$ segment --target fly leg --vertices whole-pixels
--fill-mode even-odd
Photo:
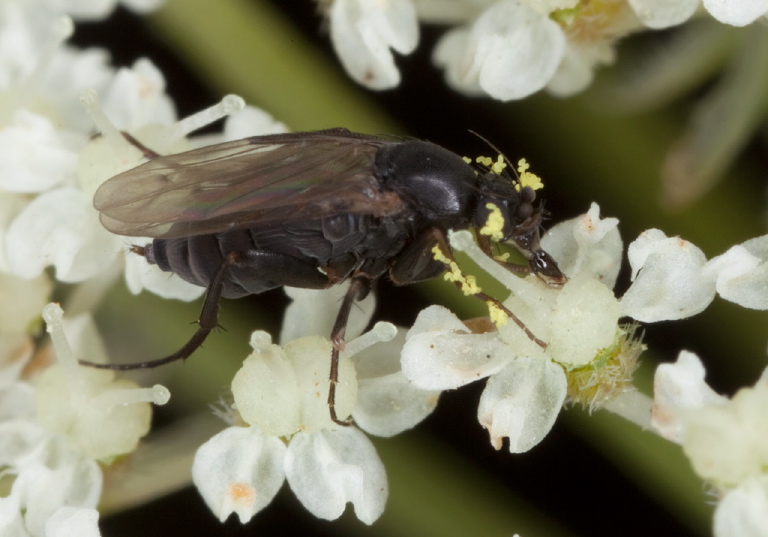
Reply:
[[[370,282],[367,278],[360,276],[356,276],[351,279],[350,285],[343,299],[331,333],[331,341],[333,345],[329,379],[329,387],[328,404],[332,421],[343,426],[348,426],[353,424],[352,418],[342,419],[338,418],[335,407],[336,387],[338,380],[339,355],[341,350],[343,350],[345,342],[344,338],[352,305],[356,300],[364,298],[370,290]]]
[[[239,256],[235,251],[226,256],[216,271],[208,286],[202,309],[198,321],[199,328],[186,344],[173,354],[159,359],[144,362],[125,364],[109,364],[97,363],[83,360],[79,360],[79,364],[100,369],[125,370],[132,370],[146,368],[151,368],[178,360],[183,360],[187,358],[199,348],[213,329],[217,328],[223,287],[231,266],[238,262]]]
[[[491,242],[489,236],[477,233],[477,243],[480,248],[486,255],[511,272],[522,274],[530,274],[532,270],[530,266],[521,264],[507,262],[496,258],[491,250]]]
[[[444,231],[438,228],[431,228],[421,235],[398,260],[390,270],[391,279],[398,285],[403,285],[424,279],[423,276],[434,276],[434,264],[438,263],[441,269],[452,269],[451,265],[456,263],[451,246]],[[498,300],[483,292],[473,292],[473,296],[499,309],[521,329],[531,340],[542,348],[546,349],[547,343],[537,338],[524,322]],[[444,261],[438,261],[433,257],[431,263],[427,263],[419,252],[431,252],[436,245],[444,257]],[[463,283],[459,281],[453,282],[463,291]]]

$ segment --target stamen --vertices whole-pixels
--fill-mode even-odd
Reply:
[[[86,89],[80,95],[80,101],[93,121],[97,129],[108,142],[110,146],[118,149],[130,145],[115,126],[106,115],[100,105],[98,94],[95,89]]]
[[[245,107],[245,101],[240,97],[236,95],[226,95],[219,103],[201,111],[191,115],[179,121],[169,129],[167,137],[169,145],[195,131],[222,118],[235,113],[241,110]]]
[[[361,335],[353,340],[346,343],[345,349],[342,353],[343,357],[352,356],[361,352],[371,346],[377,343],[391,341],[397,334],[397,329],[392,323],[386,322],[377,322],[371,330]]]
[[[47,325],[46,331],[50,334],[52,342],[56,350],[56,354],[59,361],[64,367],[74,369],[78,368],[78,362],[64,333],[62,322],[63,316],[63,311],[59,304],[55,303],[50,303],[44,307],[42,314],[43,318]]]
[[[92,399],[92,404],[102,406],[107,408],[119,405],[125,405],[149,402],[158,405],[164,405],[170,400],[170,393],[168,389],[161,385],[157,384],[150,388],[109,389],[103,392]]]

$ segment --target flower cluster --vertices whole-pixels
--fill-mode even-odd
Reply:
[[[586,215],[554,226],[542,239],[542,247],[552,255],[570,280],[560,289],[550,288],[534,276],[522,279],[503,269],[479,249],[467,231],[452,234],[452,246],[467,253],[479,265],[513,292],[504,303],[538,338],[548,343],[544,349],[512,322],[493,330],[473,330],[444,308],[434,306],[422,312],[407,335],[401,358],[404,375],[419,388],[437,390],[451,389],[489,377],[478,408],[478,420],[489,431],[491,443],[499,450],[505,437],[509,439],[510,452],[525,452],[537,444],[549,431],[565,402],[579,402],[593,409],[604,406],[646,425],[649,418],[633,418],[634,411],[616,403],[617,398],[635,397],[631,380],[642,346],[634,337],[634,326],[618,324],[622,316],[646,322],[685,318],[701,311],[713,300],[715,293],[747,307],[768,309],[768,284],[766,236],[748,241],[707,262],[700,250],[682,238],[667,238],[656,229],[644,233],[628,247],[634,283],[620,300],[612,291],[621,263],[623,249],[615,218],[600,219],[598,206],[594,204]]]
[[[768,523],[768,409],[768,368],[753,387],[741,389],[730,399],[715,393],[704,381],[705,373],[702,363],[695,354],[683,351],[674,364],[663,364],[657,368],[654,387],[653,426],[664,437],[681,445],[697,474],[712,485],[718,498],[714,519],[714,533],[716,537],[758,537],[765,534]]]
[[[2,337],[0,352],[0,457],[4,474],[13,478],[9,494],[0,499],[0,530],[3,534],[34,537],[66,535],[98,535],[96,508],[101,494],[103,477],[100,466],[135,450],[141,437],[149,431],[151,415],[150,403],[165,404],[170,396],[168,390],[159,385],[144,390],[131,381],[115,379],[114,372],[87,368],[78,365],[77,358],[85,358],[98,362],[106,362],[102,344],[89,315],[82,315],[64,322],[61,307],[50,303],[43,312],[54,349],[44,349],[33,357],[29,338]],[[65,324],[71,338],[65,337]]]
[[[454,26],[441,39],[434,52],[433,61],[445,70],[448,83],[456,89],[471,94],[485,94],[500,100],[521,99],[544,88],[556,95],[565,96],[579,92],[590,84],[596,67],[614,62],[614,44],[622,37],[641,30],[666,28],[684,23],[700,9],[700,0],[675,0],[664,2],[651,0],[557,0],[544,2],[528,0],[461,0],[450,2],[442,0],[401,0],[382,2],[371,0],[320,0],[329,18],[332,42],[344,66],[353,79],[375,90],[395,87],[401,80],[391,51],[406,55],[416,48],[418,41],[418,21]],[[768,6],[762,1],[729,2],[704,0],[703,7],[716,19],[727,24],[743,26],[765,16]]]
[[[438,401],[439,391],[417,389],[408,382],[400,370],[399,355],[404,333],[388,323],[378,323],[371,331],[355,338],[370,321],[374,305],[372,295],[353,310],[348,329],[350,337],[341,355],[335,407],[339,416],[353,416],[356,426],[344,427],[331,421],[328,406],[328,367],[332,344],[327,338],[346,285],[324,291],[286,289],[293,301],[287,311],[282,335],[283,347],[273,344],[269,334],[255,331],[251,339],[253,350],[231,383],[234,399],[232,425],[209,440],[197,452],[193,467],[193,479],[209,507],[223,521],[234,511],[244,524],[272,500],[285,480],[307,510],[319,518],[336,519],[343,513],[347,502],[352,502],[358,519],[370,525],[382,514],[388,493],[386,473],[373,445],[363,431],[380,436],[392,436],[412,427],[432,412]]]

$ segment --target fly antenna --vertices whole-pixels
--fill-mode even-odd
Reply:
[[[508,167],[519,181],[520,177],[515,167],[509,158],[499,149],[487,139],[478,133],[470,129],[469,128],[468,132],[477,137],[487,145],[499,155],[502,156]]]

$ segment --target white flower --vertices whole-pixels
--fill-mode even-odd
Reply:
[[[726,299],[745,307],[764,310],[768,307],[768,235],[749,240],[708,261],[701,250],[693,244],[678,237],[667,238],[660,230],[652,229],[643,233],[629,246],[628,256],[632,269],[633,284],[621,300],[622,309],[625,314],[644,322],[682,319],[703,311],[712,301],[717,293]]]
[[[372,89],[388,89],[396,86],[400,80],[399,71],[395,65],[391,50],[395,50],[401,54],[408,54],[414,50],[418,41],[418,26],[415,10],[410,0],[333,0],[329,11],[330,33],[333,45],[349,75],[358,82]]]
[[[98,535],[96,507],[101,494],[102,474],[98,463],[107,464],[118,455],[130,453],[149,429],[150,403],[163,404],[168,400],[169,393],[162,385],[143,390],[130,381],[113,381],[114,373],[78,366],[75,356],[83,356],[96,361],[104,361],[102,344],[89,317],[82,316],[67,323],[70,339],[65,338],[61,307],[51,303],[43,311],[58,361],[30,379],[21,377],[22,368],[27,362],[32,351],[20,336],[0,338],[0,359],[0,464],[8,476],[13,476],[9,495],[0,500],[0,533],[36,537],[63,535],[65,527],[79,535]]]
[[[478,420],[489,432],[493,446],[500,449],[504,436],[508,438],[510,452],[524,452],[536,445],[549,431],[567,398],[597,407],[623,392],[631,389],[630,381],[640,347],[631,341],[631,334],[617,326],[621,311],[617,300],[603,282],[613,285],[621,261],[621,243],[614,219],[600,219],[598,206],[594,205],[587,215],[555,226],[542,241],[542,246],[557,259],[570,279],[561,289],[549,288],[534,276],[524,279],[512,274],[484,255],[466,232],[454,233],[451,238],[452,245],[468,254],[484,269],[512,290],[513,294],[504,304],[540,339],[548,342],[546,349],[530,339],[514,322],[508,322],[495,332],[476,334],[444,308],[432,307],[422,312],[408,334],[402,355],[403,374],[418,387],[427,389],[450,389],[490,376],[479,405]]]
[[[716,487],[721,498],[716,509],[714,528],[716,537],[756,537],[765,535],[768,510],[768,418],[768,369],[754,387],[741,389],[730,400],[715,393],[704,381],[704,368],[696,355],[683,351],[675,364],[661,364],[657,369],[654,385],[653,425],[662,436],[681,444],[696,473]]]
[[[558,25],[542,12],[525,3],[510,0],[495,3],[486,10],[472,23],[471,27],[452,30],[440,42],[434,52],[434,61],[440,66],[446,68],[448,82],[455,88],[477,93],[481,90],[500,100],[521,99],[545,87],[554,74],[563,56],[566,44],[564,34]]]
[[[500,449],[503,437],[509,438],[511,452],[523,452],[537,444],[552,426],[562,404],[567,401],[587,404],[591,410],[605,406],[640,424],[648,425],[647,402],[632,394],[631,377],[643,346],[634,340],[634,327],[618,325],[619,318],[626,316],[645,322],[685,318],[704,310],[717,293],[748,308],[768,309],[768,236],[752,239],[707,262],[701,250],[685,240],[667,237],[659,230],[647,230],[629,246],[628,254],[634,282],[620,301],[612,293],[621,264],[622,246],[615,219],[601,219],[595,203],[586,215],[555,225],[541,240],[542,247],[553,257],[570,280],[560,289],[545,286],[535,275],[520,279],[483,254],[466,231],[451,234],[452,246],[469,254],[479,265],[513,292],[504,304],[540,341],[535,341],[515,323],[509,321],[494,332],[475,333],[444,308],[432,307],[423,311],[408,334],[402,357],[403,374],[419,388],[440,390],[455,388],[489,376],[477,413],[481,424],[489,430],[493,446]]]
[[[282,338],[291,340],[282,347],[272,344],[268,333],[254,332],[251,342],[255,352],[247,358],[232,384],[235,407],[247,427],[233,426],[215,436],[198,450],[193,467],[193,480],[209,506],[223,521],[234,511],[244,523],[270,502],[285,479],[305,507],[317,517],[334,520],[342,514],[347,502],[352,502],[358,519],[370,525],[383,513],[388,489],[384,468],[371,442],[361,430],[353,426],[343,427],[331,421],[328,406],[328,372],[332,345],[327,338],[346,286],[339,286],[322,292],[294,289],[286,290],[293,299],[285,318]],[[402,341],[390,341],[395,335],[394,326],[380,322],[372,331],[348,341],[340,359],[335,408],[340,419],[352,414],[357,425],[375,434],[391,436],[415,425],[434,409],[439,393],[417,390],[406,381],[398,367],[398,351]],[[367,324],[373,308],[372,299],[366,299],[352,313],[347,332],[349,339]]]
[[[493,2],[465,2],[465,25],[448,31],[435,49],[434,62],[445,69],[448,82],[455,88],[472,94],[485,93],[499,100],[521,99],[544,88],[557,96],[566,96],[579,92],[591,83],[595,67],[614,62],[614,44],[618,38],[643,27],[636,14],[623,2],[600,2],[582,3],[575,0],[556,0],[549,2],[526,0],[501,0]],[[652,12],[654,24],[676,24],[671,15],[657,10]],[[422,7],[426,20],[440,22],[444,20],[435,9]],[[449,12],[459,14],[459,9]]]

